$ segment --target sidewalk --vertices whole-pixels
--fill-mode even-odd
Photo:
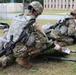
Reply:
[[[40,17],[39,15],[37,19],[42,20],[58,20],[64,17],[64,16],[51,15],[40,15]],[[17,15],[19,14],[8,14],[4,15],[6,14],[2,15],[0,12],[0,17],[6,19],[12,19]]]

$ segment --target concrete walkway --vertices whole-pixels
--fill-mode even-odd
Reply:
[[[51,15],[40,15],[40,17],[39,15],[37,19],[44,20],[58,20],[64,17],[64,16]],[[12,19],[17,15],[19,14],[0,14],[0,17],[6,19]]]

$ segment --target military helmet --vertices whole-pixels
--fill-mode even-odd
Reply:
[[[76,9],[72,10],[70,14],[72,15],[76,15]]]
[[[41,15],[43,11],[43,7],[40,2],[36,1],[31,2],[28,6],[28,8],[30,11],[32,7],[38,14],[39,15],[40,13]]]

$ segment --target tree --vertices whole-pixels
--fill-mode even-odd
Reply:
[[[0,0],[0,3],[10,3],[12,1],[8,0]],[[15,3],[22,3],[24,1],[22,0],[14,0]],[[24,0],[25,3],[29,3],[33,1],[36,1],[34,0]],[[39,1],[43,6],[43,0],[36,0]]]
[[[34,0],[24,0],[25,3],[29,3],[33,1],[36,1]],[[14,0],[14,2],[18,3],[16,2],[21,3],[24,1],[22,0]],[[43,6],[43,0],[36,0],[39,1]]]
[[[9,0],[0,0],[0,3],[9,3],[11,1]]]

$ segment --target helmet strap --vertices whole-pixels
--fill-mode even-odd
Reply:
[[[39,14],[37,12],[33,12],[33,13],[35,16],[36,18]]]

